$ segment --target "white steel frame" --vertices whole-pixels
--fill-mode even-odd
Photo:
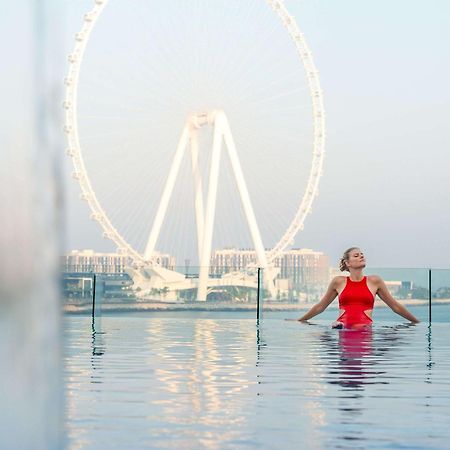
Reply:
[[[245,215],[256,252],[258,263],[261,268],[267,268],[267,259],[260,233],[232,135],[225,113],[221,109],[205,113],[191,115],[183,129],[172,163],[148,240],[144,254],[144,259],[150,260],[154,252],[184,154],[188,144],[190,149],[194,187],[194,192],[197,230],[198,252],[200,267],[197,299],[201,301],[206,300],[210,261],[216,206],[220,162],[222,143],[224,144],[228,154]],[[213,138],[212,151],[209,174],[206,210],[203,209],[203,201],[202,182],[198,162],[198,129],[204,125],[213,125]]]
[[[91,217],[99,223],[103,230],[104,237],[111,239],[117,246],[120,253],[128,255],[137,263],[145,264],[152,263],[157,226],[149,241],[144,256],[136,251],[113,226],[99,202],[91,185],[84,163],[78,135],[77,98],[79,75],[84,53],[91,33],[108,0],[95,0],[93,9],[85,15],[82,29],[75,37],[75,46],[69,57],[69,68],[65,83],[66,88],[64,106],[66,113],[65,131],[68,139],[68,154],[71,158],[74,166],[73,176],[80,184],[83,198],[88,204],[92,212]],[[303,228],[306,216],[311,212],[312,203],[318,192],[318,187],[323,168],[325,136],[325,117],[322,92],[317,71],[307,44],[294,19],[287,10],[282,0],[266,0],[277,15],[293,40],[298,54],[306,72],[307,80],[312,103],[314,135],[312,163],[306,189],[297,211],[287,229],[275,246],[262,259],[262,255],[258,255],[261,264],[264,259],[269,265],[292,243],[297,232]],[[185,128],[178,147],[190,138],[192,166],[195,188],[195,205],[198,236],[209,236],[214,221],[203,219],[203,200],[201,196],[201,181],[198,169],[198,145],[195,140],[189,137],[189,130]],[[214,128],[225,138],[229,155],[236,155],[226,118],[224,122]],[[211,212],[215,206],[212,193],[216,188],[213,173],[210,173],[210,183],[206,211]],[[202,246],[208,239],[199,240],[198,246],[199,254],[205,255],[210,251]],[[176,164],[174,160],[169,177],[175,172]],[[236,175],[241,168],[236,166],[232,168]],[[209,262],[202,258],[201,262],[209,266]],[[240,174],[236,179],[243,181]],[[157,215],[158,222],[163,219]],[[216,170],[215,166],[211,166],[212,171]],[[242,202],[247,202],[244,195]],[[220,149],[215,151],[220,155]],[[163,209],[160,204],[161,215]]]

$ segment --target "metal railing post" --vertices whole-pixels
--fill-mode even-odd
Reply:
[[[431,325],[431,309],[432,291],[432,271],[430,268],[428,271],[428,282],[429,302],[428,306],[429,318],[429,322]]]
[[[257,312],[256,317],[258,321],[260,318],[260,299],[261,281],[260,277],[261,269],[262,268],[258,268],[257,273]]]
[[[94,273],[93,280],[93,290],[92,307],[92,324],[94,324],[95,316],[95,306],[96,288],[96,276]]]

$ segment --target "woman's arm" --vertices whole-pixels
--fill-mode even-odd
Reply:
[[[319,303],[315,304],[309,311],[297,320],[302,322],[306,321],[319,314],[323,312],[336,297],[338,293],[336,289],[337,277],[335,277],[330,283],[327,290],[325,294]]]
[[[375,281],[376,281],[378,288],[376,294],[396,313],[408,320],[414,323],[419,323],[419,320],[411,313],[400,303],[394,299],[387,288],[385,283],[380,277],[376,277]]]

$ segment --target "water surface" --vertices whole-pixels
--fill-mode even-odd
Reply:
[[[425,322],[413,327],[391,320],[378,320],[370,332],[330,330],[328,319],[313,320],[314,325],[283,321],[284,314],[267,314],[258,326],[254,319],[238,313],[212,314],[156,314],[106,315],[96,321],[96,331],[92,332],[90,316],[65,316],[65,369],[67,421],[70,448],[104,449],[121,448],[190,449],[299,448],[448,448],[450,415],[450,370],[449,324],[435,322],[430,329]]]

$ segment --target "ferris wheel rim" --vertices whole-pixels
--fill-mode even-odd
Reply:
[[[85,165],[79,140],[77,104],[78,82],[83,56],[88,43],[90,34],[94,28],[96,22],[109,0],[94,0],[95,4],[92,10],[85,14],[82,28],[75,36],[75,45],[68,58],[69,67],[65,81],[65,99],[63,105],[65,112],[65,125],[64,130],[67,135],[68,146],[67,153],[72,160],[74,170],[73,177],[77,179],[82,191],[81,198],[87,202],[92,213],[91,218],[98,222],[103,230],[103,236],[113,241],[117,246],[119,253],[127,255],[136,262],[141,263],[152,262],[145,260],[143,255],[134,249],[113,225],[98,200],[89,178]],[[318,194],[318,188],[323,169],[325,137],[325,116],[323,102],[323,93],[321,88],[317,70],[308,46],[293,16],[290,15],[282,0],[266,0],[281,21],[293,41],[306,75],[310,95],[312,102],[313,126],[313,156],[306,189],[294,216],[286,230],[276,244],[267,253],[267,259],[270,264],[291,245],[296,235],[303,227],[307,215],[311,213],[311,209],[314,199]]]

